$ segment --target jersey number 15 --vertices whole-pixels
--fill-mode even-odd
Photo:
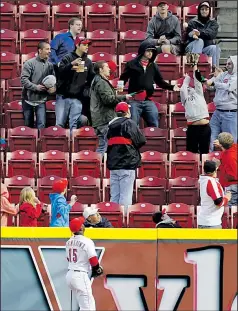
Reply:
[[[68,255],[69,262],[74,262],[75,264],[78,260],[77,255],[77,249],[71,249],[70,247],[69,252],[69,257]]]

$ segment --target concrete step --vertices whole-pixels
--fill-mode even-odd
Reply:
[[[237,10],[233,9],[220,9],[219,14],[217,18],[218,23],[229,24],[232,26],[232,25],[237,23]]]
[[[230,1],[217,1],[217,7],[220,8],[232,8],[237,9],[237,1],[233,1],[234,0]]]

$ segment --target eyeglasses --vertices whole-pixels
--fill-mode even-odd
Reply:
[[[226,66],[229,65],[229,66],[232,65],[232,62],[228,62],[226,65]]]

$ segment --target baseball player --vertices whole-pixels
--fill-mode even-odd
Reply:
[[[96,309],[95,301],[92,292],[91,284],[88,273],[92,271],[92,277],[97,277],[103,273],[103,268],[99,264],[95,248],[94,242],[90,239],[84,236],[85,229],[84,224],[85,219],[83,217],[79,217],[72,220],[69,225],[71,231],[74,235],[67,241],[66,245],[66,249],[67,259],[69,263],[68,268],[68,272],[66,276],[66,282],[70,289],[74,292],[81,311],[95,311]]]

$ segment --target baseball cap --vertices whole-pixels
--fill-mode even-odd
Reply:
[[[202,2],[200,5],[200,7],[204,6],[208,6],[206,7],[210,8],[210,4],[209,3],[205,1],[206,2]]]
[[[116,112],[128,112],[129,110],[129,105],[125,102],[122,102],[118,103],[115,109]]]
[[[86,220],[89,216],[95,215],[98,211],[98,209],[96,208],[87,207],[84,209],[83,216]]]
[[[60,179],[62,180],[58,180],[54,182],[52,186],[53,192],[58,193],[62,193],[66,188],[68,184],[68,181],[65,179]]]
[[[205,162],[203,168],[205,173],[207,174],[214,173],[216,171],[217,167],[216,163],[213,161],[208,160],[206,161]]]
[[[72,233],[79,232],[81,230],[83,223],[84,225],[85,219],[82,217],[77,217],[79,218],[74,218],[74,219],[70,221],[69,227]]]
[[[43,80],[42,83],[47,89],[54,87],[56,84],[56,80],[55,76],[51,75],[46,76]]]
[[[91,44],[91,41],[88,39],[84,37],[76,37],[74,41],[75,45],[76,46],[81,44],[85,44],[86,45],[87,44]]]
[[[167,4],[168,6],[168,2],[164,1],[160,1],[158,4],[159,7],[161,4]]]

